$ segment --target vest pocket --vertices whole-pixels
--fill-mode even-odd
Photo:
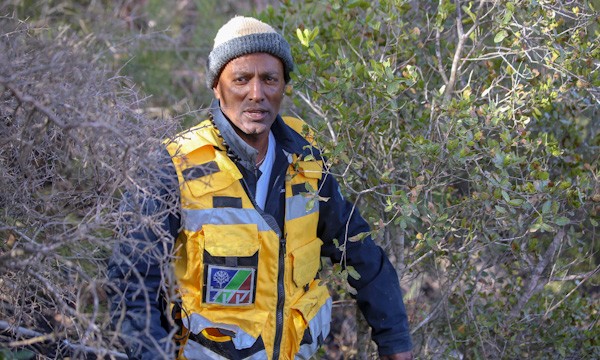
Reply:
[[[310,359],[322,344],[329,333],[330,327],[332,305],[332,301],[328,293],[327,287],[318,285],[318,281],[313,281],[307,293],[291,306],[292,328],[290,332],[290,336],[292,340],[292,350],[296,355],[296,359]]]
[[[192,205],[198,206],[197,202],[201,197],[226,188],[243,177],[233,162],[228,159],[227,155],[220,151],[216,151],[210,146],[204,146],[179,159],[177,164],[181,172],[181,182],[180,186],[182,202],[183,207],[188,207]],[[210,206],[210,204],[200,204],[206,206]]]
[[[192,314],[187,318],[183,320],[183,324],[189,326],[187,341],[183,347],[183,355],[188,359],[202,359],[217,358],[236,359],[255,358],[265,350],[261,334],[268,316],[268,312],[252,310],[241,310],[238,315],[227,314],[222,312],[207,314]]]
[[[258,230],[256,224],[238,224],[234,225],[207,225],[203,226],[205,237],[205,245],[203,257],[204,266],[203,287],[203,303],[208,305],[237,306],[244,306],[253,305],[255,301],[259,251],[259,246]]]
[[[292,251],[291,253],[293,265],[292,276],[294,282],[297,287],[303,287],[314,281],[320,266],[320,257],[321,247],[323,242],[318,238]]]
[[[255,303],[260,245],[258,229],[256,224],[217,225],[213,224],[202,224],[203,239],[202,260],[203,267],[202,286],[202,298],[197,308],[189,309],[190,315],[183,320],[184,326],[188,328],[188,337],[183,349],[183,356],[188,359],[203,359],[222,358],[229,359],[264,358],[264,346],[262,335],[268,316],[268,312],[256,309]]]
[[[256,224],[245,224],[223,225],[204,224],[203,227],[205,238],[205,248],[211,255],[220,257],[235,256],[245,257],[254,255],[259,249],[259,243],[258,228]]]

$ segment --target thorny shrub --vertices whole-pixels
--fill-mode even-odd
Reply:
[[[145,176],[143,181],[134,175],[142,169],[150,173],[155,165],[148,153],[173,127],[174,122],[148,119],[141,110],[144,102],[130,82],[106,69],[94,56],[102,49],[94,37],[79,37],[66,27],[33,27],[12,17],[1,17],[0,22],[0,339],[0,356],[28,358],[34,354],[51,358],[101,356],[123,357],[117,339],[120,333],[111,331],[106,293],[115,289],[106,279],[106,266],[114,241],[124,241],[114,231],[125,216],[118,206],[123,188],[142,191],[155,179]]]

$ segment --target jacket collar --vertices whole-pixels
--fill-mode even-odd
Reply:
[[[243,167],[249,170],[254,171],[256,167],[255,165],[255,161],[258,151],[243,141],[235,131],[232,125],[221,110],[219,101],[215,99],[212,102],[210,109],[214,123],[224,140],[229,152],[232,153]]]

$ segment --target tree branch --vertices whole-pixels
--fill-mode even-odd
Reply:
[[[12,325],[5,321],[0,321],[0,330],[12,332],[15,335],[21,337],[26,337],[32,340],[44,341],[50,339],[56,338],[56,334],[45,334],[29,329]],[[116,359],[128,359],[127,355],[117,351],[100,348],[96,348],[72,343],[65,339],[61,340],[62,345],[74,350],[81,351],[91,354],[106,354]],[[13,344],[17,346],[27,345],[27,342],[18,341]]]
[[[563,298],[557,303],[547,310],[544,315],[544,319],[546,319],[548,315],[552,312],[570,296],[583,284],[592,276],[599,272],[600,270],[600,264],[599,266],[594,269],[594,270],[582,275],[584,276],[582,280]],[[580,275],[573,279],[578,279]]]
[[[542,258],[538,263],[534,270],[526,290],[524,294],[520,298],[517,304],[512,309],[509,315],[509,319],[513,319],[517,317],[522,310],[533,295],[538,292],[542,288],[539,285],[543,272],[550,262],[554,257],[565,234],[564,230],[562,228],[555,236],[552,242],[548,247]]]

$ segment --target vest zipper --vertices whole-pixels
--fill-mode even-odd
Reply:
[[[278,296],[276,312],[276,329],[274,343],[273,360],[278,360],[280,355],[280,350],[282,338],[284,317],[285,291],[284,280],[286,245],[286,241],[284,237],[280,238],[279,259],[278,277],[277,286]]]
[[[286,241],[285,236],[282,236],[276,220],[270,215],[266,213],[257,205],[255,200],[245,179],[242,177],[241,182],[256,211],[262,216],[270,227],[278,234],[280,245],[279,249],[277,291],[276,318],[276,324],[273,354],[273,360],[278,360],[280,355],[280,350],[282,338],[284,318],[285,290],[284,283],[284,279],[286,247]]]

